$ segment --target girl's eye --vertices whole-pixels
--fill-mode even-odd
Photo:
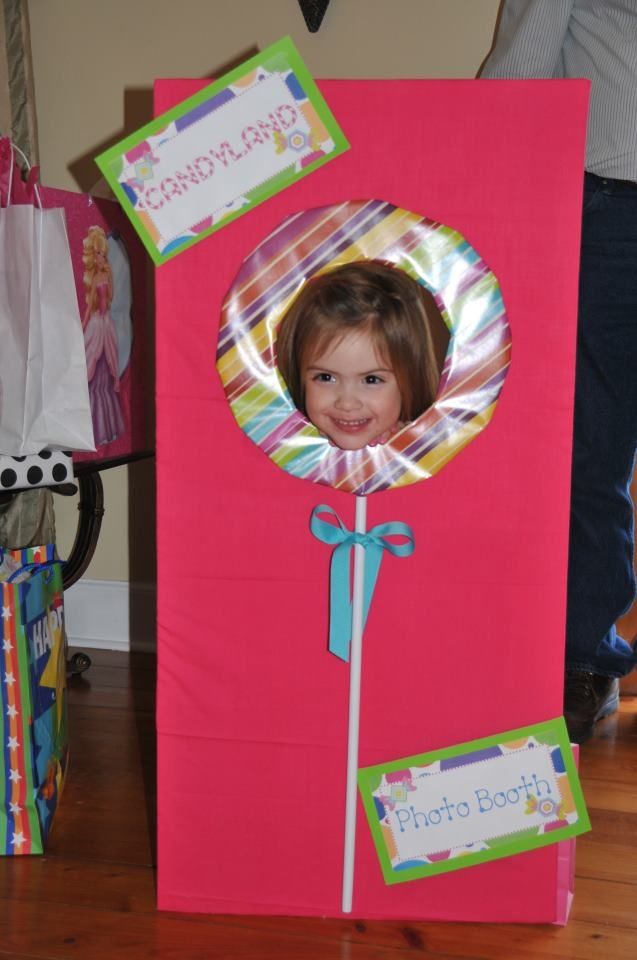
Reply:
[[[384,382],[382,378],[377,375],[369,375],[364,378],[364,383],[371,385],[379,384]]]
[[[333,375],[325,372],[321,372],[316,374],[313,378],[314,381],[324,383],[334,382],[334,378]]]

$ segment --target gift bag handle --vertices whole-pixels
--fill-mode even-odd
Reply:
[[[47,573],[51,574],[54,565],[60,562],[59,560],[50,560],[43,563],[34,562],[25,564],[13,572],[4,582],[9,583],[13,582],[16,577],[20,575],[35,569],[39,570],[43,570]],[[50,577],[46,578],[46,582],[49,582]]]
[[[31,172],[31,165],[27,157],[21,149],[9,138],[11,156],[9,168],[9,173],[7,197],[6,207],[10,207],[11,203],[12,186],[13,182],[15,153],[17,152],[22,159],[28,171]],[[37,199],[39,208],[42,209],[42,203],[41,198],[37,184],[33,184],[34,193]]]

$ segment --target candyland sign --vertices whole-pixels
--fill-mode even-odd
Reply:
[[[97,163],[136,229],[154,261],[159,265],[342,153],[349,145],[290,40],[286,37],[97,157]]]

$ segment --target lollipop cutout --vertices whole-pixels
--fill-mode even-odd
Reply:
[[[349,594],[349,576],[336,573],[333,556],[330,649],[348,647],[351,657],[343,899],[342,910],[349,913],[352,906],[362,640],[365,615],[382,551],[387,549],[387,533],[403,535],[402,556],[413,550],[413,536],[404,525],[384,524],[367,532],[366,497],[373,492],[398,488],[434,475],[490,422],[510,360],[510,335],[497,280],[475,250],[454,229],[378,200],[361,200],[308,210],[289,217],[245,259],[223,304],[216,363],[233,414],[240,428],[281,468],[292,475],[356,494],[356,516],[354,533],[347,532],[334,554],[354,548],[353,598],[340,618],[334,614],[334,594]],[[407,408],[400,382],[393,396],[397,418],[390,428],[374,407],[341,406],[324,420],[311,403],[315,374],[327,392],[335,382],[350,387],[366,375],[365,386],[381,391],[403,376],[389,351],[382,323],[377,339],[369,325],[358,332],[366,362],[352,370],[341,353],[329,354],[330,346],[350,347],[358,331],[352,328],[338,339],[325,334],[313,356],[301,362],[301,394],[285,361],[277,366],[278,346],[285,355],[288,320],[311,287],[353,265],[372,261],[411,279],[431,293],[451,336],[433,402],[415,413]],[[339,543],[329,532],[330,523],[320,519],[331,508],[320,506],[313,513],[312,530],[328,543]],[[370,362],[365,351],[371,339],[377,352]],[[336,621],[336,627],[347,634],[345,644],[333,636]]]

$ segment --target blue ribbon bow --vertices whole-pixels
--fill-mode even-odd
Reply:
[[[329,650],[344,661],[348,662],[352,625],[352,602],[350,594],[350,574],[351,550],[354,545],[362,545],[365,549],[363,627],[364,627],[375,587],[384,550],[398,557],[406,557],[412,554],[415,548],[414,533],[407,524],[395,521],[377,525],[364,534],[348,530],[334,510],[326,505],[318,505],[312,512],[310,526],[312,534],[323,543],[336,546],[331,558],[330,581],[330,611]],[[386,538],[395,536],[405,537],[407,542],[397,545]],[[319,514],[329,514],[336,519],[337,524],[321,519]]]

